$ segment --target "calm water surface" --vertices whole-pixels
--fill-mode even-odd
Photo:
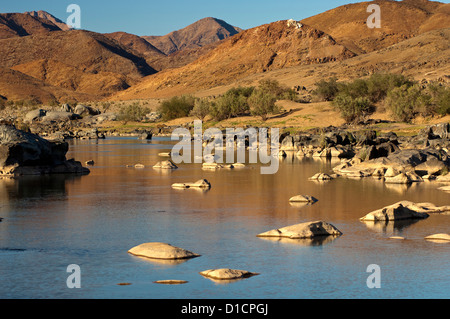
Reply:
[[[429,242],[423,238],[430,234],[450,232],[450,215],[432,215],[428,219],[415,222],[380,224],[364,224],[358,219],[371,211],[404,200],[450,205],[449,194],[438,190],[436,184],[424,183],[411,187],[389,186],[375,179],[354,180],[340,179],[325,183],[309,182],[307,178],[318,172],[330,170],[337,163],[289,156],[281,162],[276,175],[260,175],[259,165],[249,165],[245,169],[205,171],[197,164],[181,164],[178,170],[167,172],[151,168],[159,160],[158,153],[169,151],[173,145],[168,138],[156,138],[150,142],[129,138],[116,138],[97,141],[72,141],[68,156],[83,162],[93,159],[96,163],[87,177],[30,177],[17,180],[0,180],[0,217],[4,218],[0,225],[0,298],[76,298],[225,299],[262,298],[273,299],[346,298],[450,298],[450,244]],[[343,232],[343,237],[322,241],[269,240],[255,237],[261,232],[303,222],[325,220]],[[169,243],[195,252],[203,256],[180,263],[157,262],[132,256],[126,252],[136,245],[153,241]],[[203,277],[198,272],[214,268],[246,269],[261,275],[230,283],[217,283]],[[193,182],[203,178],[209,180],[213,187],[207,192],[171,189],[171,184],[179,182]],[[67,268],[72,263],[81,267],[81,289],[69,289],[66,284]],[[381,266],[381,289],[369,289],[365,283],[369,275],[366,271],[371,263]],[[289,198],[299,194],[311,195],[320,200],[315,205],[302,207],[289,204]],[[188,284],[172,286],[154,284],[153,280],[184,279]],[[137,163],[146,164],[146,169],[126,168]],[[407,237],[404,241],[388,239],[391,235]],[[122,287],[118,283],[132,283]]]

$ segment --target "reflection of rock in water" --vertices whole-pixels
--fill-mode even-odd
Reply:
[[[403,194],[406,193],[411,186],[411,184],[383,184],[384,187],[388,190],[392,192],[395,192],[399,194]]]
[[[182,264],[188,261],[190,259],[161,259],[151,258],[140,256],[131,256],[134,258],[138,259],[155,264],[156,265],[174,266]]]
[[[406,220],[384,221],[363,221],[367,228],[374,231],[381,233],[390,233],[399,232],[416,223],[420,220],[418,219],[408,219],[410,220]]]
[[[66,175],[60,175],[26,176],[19,177],[14,179],[0,179],[0,199],[5,203],[12,199],[40,198],[44,198],[48,196],[56,196],[54,195],[62,196],[66,195],[66,183],[79,179],[82,176]]]
[[[318,237],[299,239],[294,239],[282,237],[261,237],[262,239],[274,242],[278,242],[284,244],[289,244],[301,246],[320,246],[328,244],[338,238],[339,237],[333,236],[318,236]]]

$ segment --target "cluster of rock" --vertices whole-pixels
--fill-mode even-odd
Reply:
[[[0,175],[7,176],[37,175],[52,174],[89,174],[89,169],[83,167],[81,163],[72,159],[67,160],[66,155],[69,148],[68,143],[60,141],[53,142],[42,138],[35,134],[16,129],[13,125],[0,125]]]
[[[333,174],[317,175],[310,179],[325,180],[340,176],[354,178],[359,178],[372,176],[382,179],[387,183],[406,184],[420,182],[425,179],[450,182],[450,175],[446,175],[450,169],[450,158],[448,152],[450,144],[450,125],[446,123],[427,127],[416,136],[409,138],[399,138],[395,133],[379,134],[370,130],[358,134],[333,128],[328,128],[328,132],[323,132],[319,134],[304,134],[293,136],[284,136],[281,142],[280,151],[294,151],[300,157],[308,156],[315,157],[340,159],[341,163],[333,169]]]

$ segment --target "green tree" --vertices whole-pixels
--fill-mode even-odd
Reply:
[[[196,98],[192,96],[186,95],[179,96],[181,97],[176,96],[162,102],[158,110],[161,115],[163,120],[167,121],[175,119],[184,117],[188,117],[190,113],[194,107]]]
[[[260,89],[256,89],[249,98],[248,102],[250,106],[251,114],[254,116],[260,116],[263,121],[267,120],[269,114],[274,114],[280,111],[276,104],[276,96],[270,93],[264,91]]]
[[[332,104],[340,111],[341,115],[347,123],[356,122],[361,120],[374,112],[374,107],[371,101],[366,97],[353,97],[347,93],[341,93],[337,95]]]
[[[313,92],[313,94],[317,96],[320,99],[326,101],[332,101],[338,93],[339,91],[339,85],[337,82],[337,77],[333,77],[328,80],[328,81],[323,79],[315,83],[316,88]]]
[[[195,117],[201,120],[202,122],[205,118],[205,117],[209,115],[211,111],[211,105],[209,101],[205,99],[199,99],[195,101],[194,106],[194,107],[190,113],[190,115]]]

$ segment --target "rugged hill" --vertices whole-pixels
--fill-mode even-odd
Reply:
[[[406,40],[383,49],[358,56],[345,60],[316,65],[300,65],[252,75],[245,77],[226,86],[221,86],[197,92],[199,96],[217,95],[221,94],[232,86],[241,86],[257,85],[258,81],[265,79],[277,79],[281,84],[291,87],[300,85],[305,86],[308,90],[312,89],[317,81],[335,76],[340,80],[345,81],[368,76],[374,73],[400,73],[418,80],[437,81],[450,84],[450,28],[445,29],[430,31],[413,38]]]
[[[35,34],[45,34],[54,31],[62,31],[59,27],[50,21],[49,20],[31,16],[32,15],[17,13],[0,13],[0,39],[4,39],[9,38],[25,36]]]
[[[135,51],[139,54],[145,57],[149,62],[166,57],[166,55],[147,41],[143,38],[136,35],[124,32],[116,32],[110,33],[104,35],[117,41],[124,46],[129,48]]]
[[[398,1],[376,0],[378,1],[356,3],[342,6],[317,15],[303,20],[302,22],[312,26],[329,34],[337,41],[359,54],[375,51],[400,42],[428,31],[450,27],[450,4],[445,4],[438,2],[423,0],[408,0]],[[367,13],[368,4],[378,4],[381,9],[381,29],[371,29],[367,27],[367,19],[371,13]]]
[[[16,70],[52,85],[80,92],[104,96],[124,89],[135,84],[143,77],[157,72],[148,65],[144,58],[136,54],[112,39],[97,33],[79,30],[71,30],[69,31],[57,31],[41,34],[0,40],[0,66]]]
[[[40,10],[38,11],[32,11],[26,12],[24,13],[34,17],[35,17],[48,20],[50,21],[61,29],[61,30],[66,31],[72,29],[71,27],[62,21],[51,14],[45,11]]]
[[[191,49],[200,47],[225,39],[238,33],[243,30],[230,25],[224,21],[219,19],[209,17],[200,20],[180,30],[175,31],[163,36],[143,36],[143,38],[152,44],[161,51],[168,55],[177,51],[185,49]]]
[[[193,92],[197,90],[226,84],[252,74],[266,72],[270,70],[283,68],[295,65],[323,63],[342,60],[355,56],[355,54],[343,46],[336,43],[332,37],[321,31],[306,25],[300,27],[291,24],[287,21],[280,21],[247,30],[225,40],[214,49],[189,65],[172,70],[167,70],[146,78],[139,84],[112,97],[126,99],[169,95],[174,93]]]
[[[96,97],[88,94],[73,92],[73,91],[50,85],[29,75],[7,68],[0,66],[0,96],[6,97],[7,99],[15,101],[20,100],[24,101],[31,100],[40,103],[49,103],[53,101],[59,101],[63,102],[72,101],[87,101],[96,99]]]

